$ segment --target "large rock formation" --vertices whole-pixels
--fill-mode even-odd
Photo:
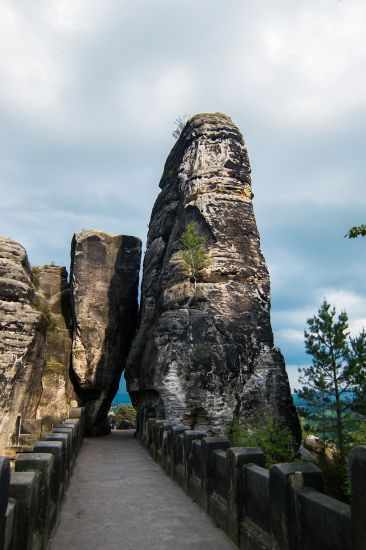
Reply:
[[[72,246],[71,282],[73,301],[73,333],[72,356],[72,373],[74,385],[80,400],[87,409],[87,426],[90,433],[96,435],[108,433],[109,429],[107,414],[114,396],[118,388],[119,381],[136,327],[138,302],[138,287],[141,250],[141,241],[135,237],[110,235],[96,231],[84,231],[74,235]]]
[[[37,267],[32,269],[34,282],[37,289],[37,298],[39,307],[43,310],[47,324],[46,364],[42,376],[42,396],[37,411],[37,418],[43,419],[43,424],[51,424],[67,417],[71,406],[71,401],[75,399],[73,388],[69,375],[71,359],[71,293],[68,282],[66,268],[49,265]]]
[[[291,396],[283,358],[279,350],[273,347],[273,338],[270,321],[270,285],[268,271],[260,249],[260,242],[253,211],[249,159],[242,136],[229,117],[221,114],[202,114],[194,117],[188,122],[167,160],[160,183],[161,191],[153,208],[144,263],[140,327],[129,356],[126,375],[130,393],[140,410],[140,423],[147,414],[183,422],[193,428],[207,429],[214,433],[220,433],[236,418],[249,423],[267,415],[279,419],[299,438],[299,424]],[[207,250],[210,260],[209,266],[202,272],[196,288],[183,269],[180,253],[182,235],[189,222],[195,222],[200,233],[207,238]]]
[[[36,419],[37,408],[42,394],[42,377],[45,361],[45,342],[46,324],[43,314],[35,307],[35,291],[32,281],[32,274],[25,249],[19,243],[0,236],[0,452],[16,442],[16,433],[22,430],[20,420],[25,424]]]

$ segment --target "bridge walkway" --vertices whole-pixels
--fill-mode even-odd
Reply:
[[[171,480],[153,460],[145,449],[135,440],[131,431],[115,431],[107,437],[91,439],[85,439],[62,507],[60,521],[50,545],[50,550],[207,550],[232,550],[236,548],[222,531],[215,526],[209,516],[194,503],[175,482]]]

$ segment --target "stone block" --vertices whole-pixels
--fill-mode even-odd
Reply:
[[[158,432],[157,437],[158,435],[158,440],[157,461],[161,464],[164,469],[165,467],[166,458],[167,450],[167,435],[168,429],[171,425],[171,422],[167,421],[162,421],[158,426],[157,430]]]
[[[43,440],[37,442],[34,446],[33,451],[36,453],[41,453],[52,454],[54,457],[54,470],[55,474],[52,479],[51,488],[51,495],[54,500],[59,503],[64,492],[65,483],[67,475],[65,459],[65,445],[63,441],[48,440]]]
[[[273,536],[278,548],[282,550],[297,550],[299,530],[296,519],[294,490],[307,487],[322,491],[323,487],[323,481],[321,472],[319,468],[313,464],[307,463],[286,463],[274,465],[270,470],[270,492],[271,514],[271,528]]]
[[[201,506],[203,506],[203,476],[202,453],[202,440],[194,440],[192,443],[190,461],[190,475],[188,481],[188,493],[194,501],[198,503]]]
[[[167,446],[166,455],[166,470],[171,477],[174,477],[175,473],[175,454],[176,438],[179,434],[183,434],[187,429],[184,425],[178,424],[174,424],[167,428],[167,433],[166,448]]]
[[[14,528],[12,550],[39,550],[41,547],[41,534],[37,528],[37,520],[39,512],[39,474],[36,472],[13,472],[11,475],[9,494],[16,502],[15,526]]]
[[[202,440],[202,458],[203,480],[203,507],[207,512],[208,510],[209,495],[213,492],[214,487],[215,465],[214,451],[219,450],[226,450],[231,447],[229,440],[225,438],[213,437],[204,437]]]
[[[162,445],[161,436],[161,429],[164,425],[166,421],[159,419],[155,419],[151,424],[152,435],[151,446],[151,453],[155,461],[160,463],[161,455],[161,443]]]
[[[208,512],[217,526],[226,531],[228,530],[228,502],[229,480],[228,464],[226,458],[226,450],[215,450],[212,455],[213,463],[213,472],[211,478],[211,489],[208,495]]]
[[[260,448],[250,448],[232,447],[227,450],[227,458],[229,474],[229,485],[230,483],[228,502],[229,510],[228,533],[231,539],[237,544],[239,544],[240,525],[240,521],[243,515],[244,499],[243,475],[245,475],[243,467],[248,464],[255,464],[259,466],[264,466],[265,462],[265,458],[264,454]]]
[[[184,489],[186,480],[185,477],[185,471],[184,448],[184,433],[186,432],[183,432],[175,434],[173,442],[174,462],[174,480]]]
[[[75,429],[76,434],[75,434],[77,445],[77,452],[79,452],[82,444],[83,435],[82,434],[81,427],[81,423],[79,419],[69,419],[65,421],[64,421],[62,425],[60,426],[67,427],[74,427]]]
[[[66,483],[67,483],[70,477],[71,473],[71,466],[70,443],[70,435],[62,433],[50,433],[42,435],[42,441],[58,442],[62,443],[63,455],[63,469],[64,467],[63,478]]]
[[[190,466],[191,459],[191,455],[192,445],[195,440],[200,440],[207,436],[207,433],[203,431],[193,430],[186,430],[182,432],[183,436],[183,467],[182,471],[183,477],[181,485],[187,493],[188,491],[189,481],[191,473],[191,464]]]
[[[271,528],[270,519],[270,507],[269,484],[269,470],[254,464],[252,464],[245,467],[244,492],[245,490],[245,517],[248,518],[257,525],[265,532],[270,533]]]
[[[296,548],[300,547],[303,550],[355,550],[351,543],[351,525],[350,506],[312,489],[306,488],[296,492],[297,527],[299,531],[299,535]],[[362,548],[366,548],[366,541],[364,539]]]
[[[350,456],[350,463],[352,490],[351,512],[352,524],[352,534],[353,550],[364,550],[366,546],[366,446],[360,446],[353,449]]]
[[[82,439],[84,437],[85,429],[85,408],[83,407],[74,407],[76,408],[71,408],[69,414],[69,420],[72,419],[79,419],[80,421],[80,427],[81,435]]]
[[[71,427],[64,427],[66,426],[57,427],[55,426],[51,433],[54,434],[66,434],[68,437],[67,443],[68,447],[70,466],[72,470],[72,468],[76,459],[77,453],[77,446],[75,436],[75,428]]]
[[[7,509],[5,517],[5,534],[3,544],[0,548],[3,550],[12,550],[13,546],[13,540],[15,528],[16,500],[9,498]]]
[[[8,459],[0,456],[0,550],[2,550],[4,544],[6,523],[6,515],[8,504],[9,494],[10,472],[10,464]]]
[[[56,519],[57,501],[55,498],[55,493],[52,489],[52,485],[56,483],[55,476],[55,459],[52,453],[22,453],[17,455],[15,463],[15,472],[32,472],[34,471],[39,473],[39,512],[37,520],[37,525],[42,535],[43,543],[43,548],[47,547],[48,538],[52,527],[55,523]]]

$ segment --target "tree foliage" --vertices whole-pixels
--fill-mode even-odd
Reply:
[[[135,408],[131,405],[120,405],[112,409],[115,415],[114,420],[115,418],[116,425],[118,429],[130,427],[131,428],[136,426],[136,412]]]
[[[350,338],[349,366],[347,370],[347,375],[352,385],[353,396],[352,409],[358,413],[366,416],[366,331],[362,330],[358,336],[354,338]]]
[[[312,365],[303,369],[299,369],[301,374],[300,381],[302,388],[296,392],[309,404],[307,415],[309,419],[318,423],[320,435],[325,439],[329,437],[335,440],[341,457],[344,459],[347,441],[347,434],[346,425],[350,409],[350,392],[355,389],[358,373],[366,355],[366,337],[364,333],[355,338],[351,338],[349,330],[348,317],[346,312],[342,312],[337,316],[335,308],[324,301],[319,310],[317,315],[307,321],[308,328],[305,332],[305,344],[306,352],[312,356]]]
[[[350,239],[358,238],[360,236],[365,237],[366,235],[366,224],[362,224],[362,225],[352,227],[347,233],[345,236],[346,237]]]
[[[178,139],[180,136],[184,128],[190,117],[188,115],[184,115],[176,118],[175,123],[175,127],[172,133],[173,138]]]
[[[265,455],[266,467],[270,467],[274,464],[284,462],[289,462],[293,460],[295,454],[293,444],[293,438],[291,432],[278,421],[270,417],[265,419],[256,418],[255,426],[248,428],[240,425],[238,419],[234,419],[229,435],[230,440],[233,446],[240,447],[257,447],[261,448]]]
[[[207,238],[199,233],[198,223],[192,222],[187,225],[181,239],[182,250],[178,253],[185,273],[193,280],[196,290],[196,284],[203,269],[205,269],[210,263],[210,259],[207,250]]]

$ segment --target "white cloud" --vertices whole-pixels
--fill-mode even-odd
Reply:
[[[281,329],[276,332],[276,336],[282,341],[290,343],[302,343],[303,345],[304,339],[304,333],[303,331],[290,328],[286,329]]]

